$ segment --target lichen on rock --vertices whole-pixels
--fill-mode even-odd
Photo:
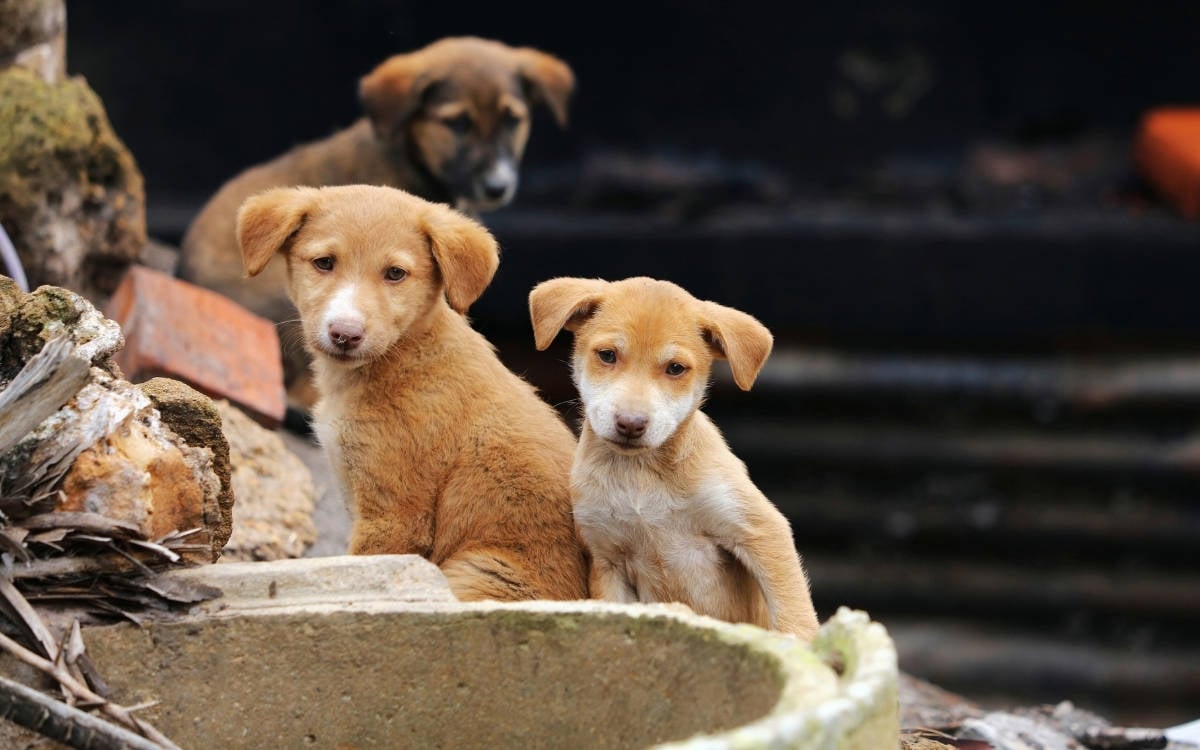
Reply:
[[[125,344],[119,325],[103,316],[88,300],[68,290],[50,286],[41,287],[28,294],[21,293],[7,277],[0,277],[6,284],[0,282],[0,386],[13,377],[25,363],[49,341],[60,336],[69,336],[75,346],[75,354],[115,377],[122,376],[112,358]]]

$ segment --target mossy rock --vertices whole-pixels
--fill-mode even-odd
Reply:
[[[164,423],[191,447],[211,449],[213,455],[212,466],[222,484],[217,507],[205,510],[207,527],[211,530],[214,560],[231,535],[234,500],[229,443],[224,435],[222,418],[215,404],[210,398],[179,381],[160,377],[146,381],[138,386],[160,413]]]
[[[0,218],[12,237],[32,285],[51,284],[78,291],[98,303],[114,290],[125,268],[135,259],[146,242],[143,179],[131,154],[113,131],[101,102],[81,76],[51,85],[22,68],[10,68],[0,73]]]
[[[124,339],[119,325],[103,316],[88,300],[76,293],[60,287],[43,286],[26,295],[13,285],[0,283],[0,384],[14,377],[21,368],[51,340],[63,336],[69,336],[76,346],[76,354],[115,377],[121,377],[120,371],[112,357],[124,346]]]

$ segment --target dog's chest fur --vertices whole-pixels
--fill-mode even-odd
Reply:
[[[642,601],[682,601],[698,609],[744,573],[739,563],[721,546],[719,539],[728,538],[730,527],[737,524],[741,513],[729,486],[714,477],[703,478],[692,488],[671,488],[635,457],[610,456],[576,462],[572,477],[575,516],[581,535],[593,554],[610,562],[629,586],[628,597]]]

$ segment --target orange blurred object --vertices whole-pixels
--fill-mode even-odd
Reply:
[[[1141,172],[1169,202],[1188,219],[1200,219],[1200,107],[1186,108],[1162,108],[1147,113],[1143,119],[1137,136],[1136,159]]]

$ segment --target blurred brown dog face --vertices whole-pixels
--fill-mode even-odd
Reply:
[[[566,124],[568,101],[575,82],[570,68],[555,57],[531,48],[513,48],[497,42],[474,38],[452,38],[439,41],[421,50],[388,59],[360,81],[360,97],[380,139],[387,143],[397,159],[412,160],[445,194],[437,197],[464,211],[488,211],[507,204],[516,193],[520,161],[529,137],[531,108],[539,103],[547,105],[560,125]]]

